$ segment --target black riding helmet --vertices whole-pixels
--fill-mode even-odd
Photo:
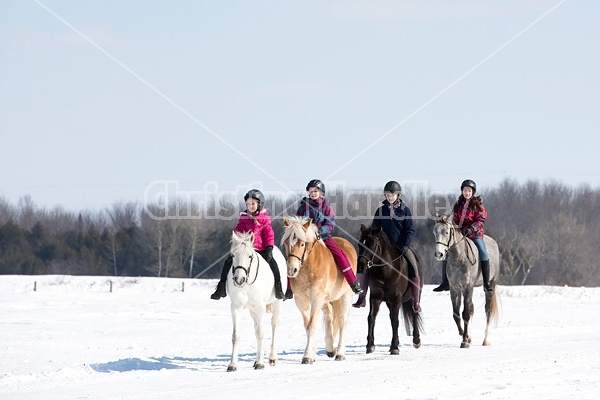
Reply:
[[[463,181],[461,185],[461,192],[464,188],[465,187],[471,187],[473,190],[473,194],[475,194],[476,190],[476,183],[472,180],[468,179],[464,181]]]
[[[323,182],[321,180],[317,179],[313,179],[307,184],[306,189],[307,193],[311,187],[312,189],[313,187],[318,189],[321,190],[322,193],[325,194],[325,186]]]
[[[246,201],[250,198],[254,199],[258,201],[258,204],[257,211],[261,210],[264,204],[265,200],[263,193],[260,190],[256,189],[251,189],[246,193],[244,197],[244,201]]]
[[[396,181],[388,181],[384,187],[383,192],[387,194],[387,193],[392,194],[401,194],[401,188],[400,184]]]

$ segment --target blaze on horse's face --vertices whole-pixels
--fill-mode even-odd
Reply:
[[[450,242],[452,238],[451,234],[453,229],[451,221],[450,222],[451,215],[445,216],[441,216],[436,213],[435,218],[435,224],[433,229],[433,233],[436,241],[434,255],[437,260],[443,260],[451,244]]]
[[[250,271],[253,265],[256,267],[257,260],[256,259],[258,255],[253,249],[254,239],[254,233],[238,233],[234,231],[231,240],[232,244],[231,248],[233,284],[237,287],[242,287],[247,283]]]
[[[371,267],[373,259],[375,258],[375,254],[377,241],[377,236],[382,228],[367,228],[365,225],[361,224],[361,234],[358,245],[358,250],[357,273],[364,273]]]
[[[296,217],[288,218],[284,217],[283,222],[285,229],[282,241],[285,246],[287,258],[287,271],[288,277],[293,278],[297,277],[303,264],[307,260],[316,239],[316,230],[315,226],[311,224],[311,221],[303,218]],[[311,250],[308,250],[310,245]]]

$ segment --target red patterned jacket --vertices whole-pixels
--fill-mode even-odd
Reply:
[[[255,237],[254,244],[254,249],[258,251],[265,250],[268,246],[274,247],[274,233],[269,215],[264,207],[256,216],[252,216],[247,210],[240,213],[240,218],[237,226],[236,226],[235,231],[239,233],[249,232],[253,232]]]
[[[461,230],[464,233],[466,229],[472,226],[476,231],[472,234],[467,236],[471,239],[482,239],[484,236],[484,226],[487,216],[487,212],[482,204],[479,200],[480,206],[478,210],[476,210],[473,204],[473,200],[467,200],[463,198],[455,209],[453,216],[453,221]]]

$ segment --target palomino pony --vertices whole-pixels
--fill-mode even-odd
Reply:
[[[392,339],[389,353],[395,355],[399,354],[399,338],[398,333],[400,308],[402,308],[405,326],[408,336],[412,327],[413,347],[418,349],[421,345],[420,335],[422,328],[421,315],[413,310],[411,284],[408,275],[408,262],[405,257],[399,255],[397,250],[380,227],[374,228],[368,228],[361,224],[361,235],[359,239],[358,268],[359,273],[369,273],[370,307],[368,318],[368,331],[366,353],[372,353],[375,349],[375,343],[374,334],[375,322],[381,303],[385,302],[389,310],[392,329]],[[422,276],[422,262],[418,254],[413,250],[418,265],[416,266],[419,276]]]
[[[274,276],[267,261],[253,249],[254,237],[253,232],[243,233],[238,233],[234,231],[231,240],[231,254],[233,258],[232,270],[227,281],[227,291],[231,300],[231,311],[233,323],[233,330],[232,341],[233,345],[231,360],[227,371],[236,371],[238,362],[238,344],[240,340],[238,329],[240,325],[242,310],[248,308],[254,321],[255,333],[257,341],[256,360],[254,364],[254,369],[264,369],[262,343],[264,334],[262,324],[262,318],[269,307],[272,312],[271,322],[272,332],[272,338],[269,359],[269,364],[274,366],[277,362],[277,354],[275,345],[276,335],[276,330],[278,326],[282,300],[276,299],[274,288]],[[285,260],[279,248],[273,248],[273,255],[279,267],[281,276],[285,276]],[[287,287],[286,279],[282,283],[284,292]]]
[[[452,223],[452,214],[443,217],[436,213],[433,232],[436,240],[435,251],[435,258],[442,261],[446,255],[447,267],[447,277],[449,282],[451,298],[453,309],[453,317],[462,338],[461,348],[470,348],[471,338],[469,324],[473,316],[474,308],[472,298],[474,287],[483,285],[480,271],[478,250],[472,241],[461,233],[460,229]],[[498,282],[499,272],[499,249],[495,240],[486,235],[484,239],[489,256],[490,268],[490,285],[494,291],[485,293],[486,326],[483,347],[492,344],[488,339],[490,322],[498,320],[499,306],[499,297],[496,286]],[[461,296],[464,297],[462,316],[464,323],[464,329],[460,319]]]
[[[287,252],[288,273],[296,304],[302,316],[307,336],[307,343],[301,364],[311,364],[315,361],[317,344],[315,336],[319,317],[323,311],[326,348],[327,357],[333,357],[337,360],[345,360],[345,333],[353,296],[353,292],[338,268],[331,253],[322,241],[318,239],[318,229],[310,220],[297,217],[283,219],[285,230],[281,241]],[[335,242],[348,257],[353,269],[356,268],[357,258],[356,251],[348,241],[342,238],[334,237]],[[337,346],[333,345],[337,337]]]

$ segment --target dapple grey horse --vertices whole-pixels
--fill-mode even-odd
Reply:
[[[443,217],[436,213],[433,232],[436,240],[435,251],[435,258],[442,261],[446,256],[447,268],[447,276],[450,286],[450,291],[453,310],[453,317],[462,338],[461,348],[469,348],[471,341],[469,325],[474,313],[474,307],[472,299],[473,291],[475,286],[482,286],[482,279],[480,270],[478,250],[472,241],[461,233],[460,229],[452,223],[452,214]],[[483,347],[491,344],[488,338],[490,322],[497,321],[499,310],[499,298],[497,287],[499,272],[499,249],[495,240],[486,235],[484,239],[489,256],[490,266],[490,283],[493,292],[485,292],[485,298],[486,326]],[[461,298],[465,298],[462,313],[463,327],[460,317]]]

